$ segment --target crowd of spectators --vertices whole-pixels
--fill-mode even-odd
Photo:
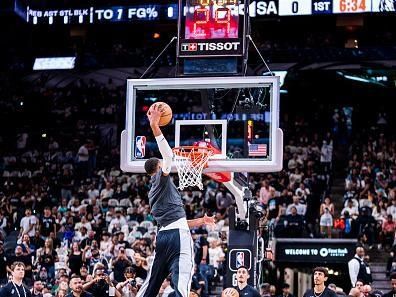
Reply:
[[[0,255],[0,280],[4,285],[15,261],[24,263],[26,272],[24,281],[39,292],[63,297],[73,285],[72,274],[79,274],[84,288],[98,297],[112,286],[123,296],[133,296],[145,278],[152,257],[157,229],[148,205],[149,178],[144,175],[124,174],[119,168],[119,150],[117,137],[106,136],[106,142],[98,131],[101,125],[123,126],[124,107],[117,104],[125,95],[123,88],[114,86],[110,79],[105,86],[92,81],[79,81],[67,89],[53,89],[46,87],[44,82],[39,81],[21,97],[13,97],[15,103],[5,107],[19,119],[26,115],[18,103],[28,102],[27,93],[48,103],[48,112],[54,128],[45,135],[35,135],[33,129],[20,130],[16,138],[10,138],[10,133],[2,133],[2,154],[0,162]],[[287,136],[284,152],[284,169],[278,174],[250,174],[250,188],[266,211],[266,222],[278,237],[333,237],[359,238],[366,247],[393,247],[395,210],[394,189],[395,176],[394,159],[395,141],[381,133],[375,134],[365,141],[360,139],[351,147],[344,205],[344,209],[335,209],[331,196],[332,163],[334,134],[312,130],[309,115],[282,124]],[[217,222],[216,230],[192,229],[196,255],[196,272],[192,281],[192,288],[203,296],[209,295],[212,281],[220,281],[225,272],[224,264],[228,229],[227,208],[235,202],[223,186],[205,178],[204,191],[189,189],[182,192],[188,219],[199,217],[204,214],[215,215]],[[392,271],[394,259],[390,258],[388,271]],[[163,290],[169,290],[169,280],[163,283]]]

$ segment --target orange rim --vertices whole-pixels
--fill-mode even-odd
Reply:
[[[214,151],[213,149],[208,147],[188,146],[183,146],[179,147],[173,148],[173,152],[178,156],[186,158],[190,158],[193,164],[194,165],[198,165],[201,160],[208,155],[213,155]],[[207,164],[205,164],[206,168]]]

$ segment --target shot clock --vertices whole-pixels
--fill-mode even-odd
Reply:
[[[179,0],[179,11],[184,13],[179,14],[179,41],[178,51],[179,57],[219,57],[242,56],[244,44],[242,37],[243,33],[243,17],[239,13],[239,0]]]
[[[250,0],[179,0],[178,38],[177,55],[178,60],[177,69],[177,74],[190,76],[199,75],[235,75],[242,73],[244,57],[246,53],[247,35],[249,25],[248,16],[240,12],[245,12],[249,11]]]
[[[236,0],[187,0],[185,22],[185,39],[205,39],[228,38],[238,38],[239,22],[238,4]]]

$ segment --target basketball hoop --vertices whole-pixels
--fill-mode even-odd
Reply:
[[[200,189],[203,190],[202,177],[202,172],[207,164],[208,160],[214,153],[213,149],[208,147],[186,146],[181,146],[173,149],[175,156],[175,162],[179,177],[179,189],[183,190],[184,188],[192,186],[196,186]]]

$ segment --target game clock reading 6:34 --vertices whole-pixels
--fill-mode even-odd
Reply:
[[[238,0],[186,0],[185,34],[184,39],[217,39],[238,38],[239,16],[237,8],[238,4]]]
[[[371,10],[371,0],[335,0],[334,3],[333,9],[334,13],[357,13],[362,12],[360,13],[366,12],[370,12]]]

